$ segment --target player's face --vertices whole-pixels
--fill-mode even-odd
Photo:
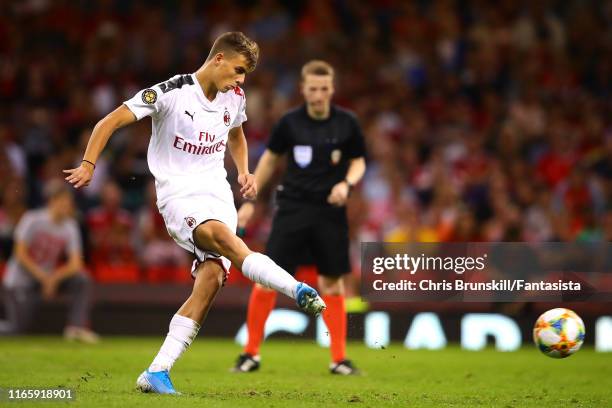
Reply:
[[[240,54],[229,54],[226,56],[223,54],[219,54],[215,57],[216,67],[217,69],[215,83],[219,91],[226,92],[237,86],[241,86],[244,82],[247,70],[246,58]]]
[[[74,211],[74,201],[72,195],[69,193],[64,193],[55,197],[50,201],[50,205],[51,209],[56,215],[60,219],[64,219],[72,216]]]
[[[328,111],[334,92],[333,79],[331,75],[306,75],[302,83],[302,90],[306,103],[312,111],[319,113],[323,113]]]

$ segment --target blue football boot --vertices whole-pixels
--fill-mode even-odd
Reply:
[[[326,305],[315,289],[314,289],[305,283],[300,282],[296,289],[296,301],[299,308],[306,312],[315,316],[319,316],[322,311],[326,309]]]
[[[175,390],[170,378],[168,371],[151,372],[147,369],[137,378],[136,388],[145,393],[151,392],[161,394],[180,394]]]

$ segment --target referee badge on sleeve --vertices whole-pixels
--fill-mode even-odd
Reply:
[[[312,146],[304,145],[295,145],[293,151],[294,155],[294,159],[297,165],[302,168],[307,167],[311,163],[313,151],[312,150]]]

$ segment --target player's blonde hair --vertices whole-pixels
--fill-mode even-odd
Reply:
[[[72,190],[70,188],[68,184],[65,180],[58,178],[54,178],[45,183],[43,190],[43,195],[46,201],[50,201],[64,194],[72,194]]]
[[[301,72],[301,77],[303,81],[307,75],[328,76],[328,75],[334,77],[334,68],[328,63],[322,60],[312,60],[303,65]]]
[[[214,42],[208,57],[207,61],[214,57],[217,54],[221,52],[233,52],[244,56],[246,60],[248,72],[255,70],[259,55],[259,47],[257,43],[249,38],[241,32],[228,32],[219,36]]]

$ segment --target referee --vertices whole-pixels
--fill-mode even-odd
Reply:
[[[306,104],[290,111],[282,117],[273,129],[268,145],[257,166],[255,173],[256,182],[260,189],[269,182],[281,158],[287,156],[287,167],[281,184],[277,190],[277,209],[266,250],[267,254],[284,269],[293,274],[299,264],[305,263],[305,253],[313,260],[319,271],[319,290],[327,306],[323,316],[331,337],[331,357],[330,372],[334,374],[349,375],[358,373],[345,354],[347,320],[344,299],[343,275],[350,273],[348,226],[345,205],[352,189],[361,179],[365,171],[365,147],[362,132],[355,115],[331,104],[334,88],[334,69],[330,64],[319,60],[313,60],[304,65],[301,72],[301,88]],[[248,342],[233,371],[246,372],[258,370],[260,363],[259,348],[263,339],[265,323],[275,304],[276,292],[256,284],[250,296],[247,315]],[[238,225],[243,228],[254,213],[254,203],[244,203],[238,213]]]

